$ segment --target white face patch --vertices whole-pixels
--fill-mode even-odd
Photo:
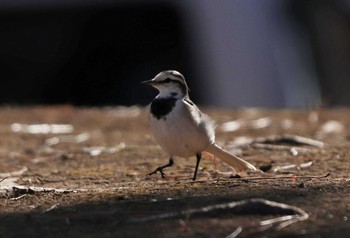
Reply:
[[[155,86],[159,91],[159,97],[171,97],[169,96],[180,98],[184,96],[182,89],[181,89],[177,83],[169,82],[171,83],[163,84],[155,85]]]

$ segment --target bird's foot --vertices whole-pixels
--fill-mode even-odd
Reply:
[[[163,166],[158,167],[157,169],[147,175],[149,176],[155,174],[158,172],[160,173],[162,178],[165,178],[165,172],[164,174],[163,169],[168,168],[166,167],[171,167],[174,163],[172,156],[171,158],[170,156],[169,163]]]
[[[166,175],[165,174],[163,171],[163,168],[162,167],[158,167],[157,169],[152,172],[146,175],[149,176],[150,176],[157,173],[158,171],[160,173],[162,178],[165,178]]]

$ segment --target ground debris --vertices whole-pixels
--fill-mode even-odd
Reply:
[[[258,144],[259,145],[263,144],[268,145],[276,145],[295,146],[311,146],[315,147],[322,148],[324,147],[324,143],[322,141],[316,140],[309,138],[296,135],[291,135],[287,134],[285,135],[281,135],[265,137],[257,138],[252,141],[251,144],[254,145]]]
[[[11,130],[14,132],[26,133],[31,134],[61,134],[70,133],[74,131],[74,127],[72,125],[68,124],[29,124],[13,123],[11,126]]]
[[[237,237],[242,231],[243,229],[240,225],[235,231],[230,234],[231,235],[226,236],[226,238],[233,238]]]
[[[62,135],[53,137],[46,139],[45,144],[49,146],[52,146],[61,143],[81,143],[86,141],[90,139],[90,137],[89,133],[81,133],[77,135]]]
[[[314,162],[311,161],[307,162],[299,164],[290,164],[282,166],[276,166],[273,170],[273,172],[279,172],[288,170],[296,168],[298,169],[302,169],[310,167],[313,163]]]
[[[330,120],[326,122],[321,126],[321,127],[319,132],[329,134],[333,133],[336,134],[343,133],[345,131],[345,127],[341,122],[334,120]]]
[[[230,132],[238,130],[243,127],[255,129],[260,129],[265,128],[271,125],[273,123],[272,122],[271,118],[267,117],[263,117],[255,120],[237,119],[239,120],[230,121],[223,123],[219,128],[221,131],[226,132]]]
[[[133,223],[137,222],[147,222],[166,219],[176,218],[188,216],[192,218],[207,216],[218,216],[228,213],[238,215],[255,215],[259,216],[274,215],[282,215],[281,217],[260,221],[258,225],[264,227],[264,229],[259,228],[258,230],[265,230],[271,228],[275,228],[278,230],[290,225],[296,222],[306,220],[309,215],[301,209],[297,207],[264,199],[254,198],[255,199],[250,199],[206,206],[199,208],[161,214],[134,218],[130,218],[129,221]]]
[[[19,179],[15,177],[11,177],[13,178],[7,178],[5,179],[9,181],[5,183],[2,181],[0,182],[4,183],[0,185],[0,197],[7,197],[12,199],[13,200],[18,200],[25,196],[24,195],[32,194],[30,195],[41,193],[68,193],[77,192],[78,190],[70,189],[65,189],[53,188],[45,187],[23,186],[16,183],[16,181]],[[83,189],[80,189],[79,191],[83,191]]]
[[[116,153],[125,148],[126,147],[125,143],[121,142],[120,144],[113,147],[101,147],[103,146],[86,147],[82,148],[82,150],[83,152],[88,154],[91,156],[97,156],[103,153],[112,154]]]
[[[1,173],[0,174],[0,178],[5,178],[3,179],[10,177],[14,177],[19,176],[23,174],[28,171],[28,168],[24,166],[20,169],[21,170],[11,172]],[[2,181],[2,180],[0,181],[1,183]]]
[[[316,153],[325,147],[325,143],[321,141],[309,138],[296,135],[287,134],[285,135],[278,135],[263,137],[247,138],[249,137],[239,137],[234,140],[230,145],[233,149],[242,148],[246,148],[259,149],[273,151],[288,151],[291,155],[296,156],[302,153]]]
[[[232,177],[229,179],[240,179],[244,181],[261,180],[272,180],[285,179],[289,180],[306,179],[320,179],[329,177],[332,174],[328,173],[325,173],[327,174],[319,175],[301,175],[297,176],[295,175],[281,176],[277,176],[266,174],[264,175],[266,176],[254,177],[248,177],[244,178],[238,177]]]
[[[238,178],[229,177],[234,171],[219,160],[205,156],[201,162],[200,179],[194,183],[190,179],[194,168],[195,158],[176,158],[174,166],[168,170],[168,175],[164,180],[158,177],[146,178],[146,174],[156,166],[167,161],[167,155],[152,137],[144,108],[76,108],[70,106],[44,107],[0,107],[0,176],[0,237],[144,237],[300,237],[348,237],[349,231],[350,179],[349,175],[350,159],[350,109],[321,109],[316,112],[308,110],[287,110],[244,109],[232,110],[209,108],[203,111],[217,121],[216,140],[232,153],[237,154],[267,172]],[[250,198],[261,198],[295,206],[311,214],[305,222],[298,222],[281,230],[291,216],[302,216],[301,214],[249,215],[236,215],[229,208],[193,214],[188,217],[180,211],[191,211],[217,204],[225,204],[232,201],[244,201]],[[73,125],[74,131],[61,134],[52,133],[54,128],[38,127],[37,134],[16,131],[19,127],[13,123],[25,125]],[[146,222],[126,222],[130,218],[142,218],[173,212],[178,216]],[[238,118],[236,122],[227,125],[230,132],[220,130],[223,123],[232,121]],[[317,142],[303,141],[300,136]],[[286,170],[273,171],[280,166]],[[292,139],[287,135],[298,135]],[[291,218],[290,222],[299,221]],[[184,225],[178,224],[181,219]]]

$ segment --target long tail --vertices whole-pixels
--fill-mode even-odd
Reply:
[[[229,153],[214,143],[207,148],[206,151],[212,154],[231,166],[238,172],[241,171],[250,170],[255,171],[257,170],[253,165],[238,157]]]

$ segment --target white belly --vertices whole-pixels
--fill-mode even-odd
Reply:
[[[152,131],[156,140],[165,151],[174,156],[189,157],[203,151],[214,141],[212,128],[204,125],[205,121],[199,121],[195,122],[189,118],[187,109],[181,100],[179,100],[171,112],[164,118],[157,119],[151,115],[149,117]]]

